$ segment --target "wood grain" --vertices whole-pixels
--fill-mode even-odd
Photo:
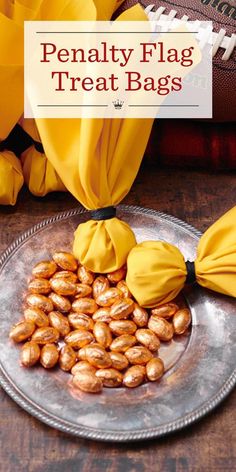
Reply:
[[[212,413],[198,423],[180,432],[157,440],[123,445],[93,442],[72,437],[54,430],[39,422],[21,409],[1,389],[0,394],[1,401],[0,408],[1,428],[0,432],[1,452],[0,471],[9,472],[203,472],[232,472],[236,470],[236,395],[235,391]],[[218,217],[235,204],[236,186],[236,175],[228,173],[218,174],[206,172],[151,168],[143,167],[124,203],[134,205],[140,205],[169,213],[193,225],[203,231]],[[77,207],[78,203],[68,194],[52,194],[42,199],[33,197],[25,188],[21,193],[17,204],[14,208],[0,207],[0,250],[3,251],[19,234],[46,217],[52,216],[57,212]]]

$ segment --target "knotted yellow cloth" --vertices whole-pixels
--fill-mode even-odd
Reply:
[[[39,196],[44,196],[48,193],[54,191],[67,191],[59,176],[45,154],[40,152],[33,145],[21,155],[21,159],[23,170],[24,180],[32,194]],[[69,20],[86,19],[90,19],[92,14],[95,19],[97,15],[96,5],[92,2],[88,5],[81,1],[74,2],[62,0],[55,2],[47,0],[41,0],[37,2],[38,9],[37,20]],[[21,118],[20,123],[22,127],[35,141],[40,142],[39,134],[34,120]],[[105,17],[110,18],[114,10],[119,7],[123,0],[117,2],[112,1],[108,2],[100,1],[100,9]],[[19,6],[14,5],[14,17],[23,18],[23,12]]]
[[[23,101],[19,95],[14,96],[14,88],[18,89],[21,83],[23,84],[23,72],[22,68],[19,64],[23,57],[22,51],[23,39],[20,35],[20,28],[7,17],[8,11],[8,2],[5,1],[0,3],[0,88],[1,92],[0,97],[0,142],[6,138],[17,121],[20,115]],[[18,193],[23,184],[23,176],[20,162],[12,152],[4,150],[0,154],[0,204],[8,205],[9,204],[14,205],[16,201]],[[12,66],[9,59],[9,51],[13,43],[16,45],[13,51],[13,56],[12,61],[16,63]],[[14,108],[9,112],[9,106]]]
[[[0,0],[0,105],[0,143],[5,140],[23,112],[23,67],[24,47],[23,42],[24,38],[23,29],[23,21],[34,18],[42,0],[26,0],[18,1]],[[24,182],[20,160],[11,152],[7,150],[3,150],[0,154],[0,204],[6,205],[10,204],[15,205],[17,196]]]
[[[113,124],[100,120],[67,120],[46,120],[41,125],[44,146],[49,152],[50,161],[33,147],[23,153],[22,160],[24,177],[32,193],[42,196],[52,190],[65,190],[64,184],[85,207],[91,209],[117,203],[125,196],[133,182],[143,155],[151,126],[151,121],[144,126],[143,120],[134,120],[126,125],[120,120]],[[23,24],[25,20],[108,20],[124,0],[86,0],[54,0],[0,0],[0,114],[3,118],[0,124],[0,141],[6,138],[23,113]],[[117,267],[123,263],[128,251],[136,243],[129,226],[114,218],[112,222],[93,224],[91,237],[84,236],[87,249],[79,246],[85,256],[80,255],[90,266],[90,245],[88,239],[93,239],[92,247],[96,242],[97,235],[102,234],[98,241],[101,248],[101,261],[104,257],[104,270]],[[14,204],[23,182],[21,164],[12,152],[6,151],[0,153],[0,204]],[[122,15],[122,19],[133,20],[147,19],[141,8],[134,8],[131,13]],[[23,128],[36,140],[40,142],[37,129],[32,120],[23,121]],[[137,142],[137,136],[141,143],[140,148],[131,152],[132,144],[128,143],[128,134],[134,131],[133,139]],[[127,161],[133,161],[125,172],[119,168]],[[119,258],[120,249],[124,244],[125,256]],[[63,145],[58,153],[61,142],[58,134],[62,135]],[[54,171],[54,161],[57,165],[59,172]],[[116,144],[120,145],[120,150],[115,152]],[[74,250],[78,254],[77,243]],[[104,190],[101,196],[101,186]],[[124,181],[120,187],[120,180]],[[109,267],[106,263],[110,259]]]
[[[127,283],[129,288],[133,295],[142,306],[149,307],[165,303],[175,298],[184,286],[186,282],[187,270],[184,258],[178,248],[168,243],[160,241],[146,241],[135,246],[131,251],[128,257],[127,264]],[[235,206],[214,223],[203,235],[200,239],[197,249],[197,256],[194,264],[195,268],[196,282],[202,286],[220,293],[236,297],[236,206]]]
[[[92,210],[118,204],[128,192],[137,174],[145,149],[151,129],[153,120],[141,119],[37,119],[36,122],[44,149],[47,157],[66,187],[85,208]],[[107,272],[115,270],[125,263],[128,253],[136,243],[134,234],[128,224],[115,217],[111,219],[99,221],[90,220],[78,227],[75,233],[74,246],[75,256],[89,269],[96,272]],[[103,0],[81,0],[66,2],[66,7],[63,11],[63,1],[49,0],[43,0],[40,19],[80,20],[109,20],[115,10],[122,2]],[[132,8],[119,17],[120,20],[148,20],[142,8],[138,5]]]
[[[20,160],[15,156],[13,152],[7,150],[0,153],[0,204],[5,205],[14,205],[16,202],[18,194],[24,182]]]
[[[19,1],[0,0],[0,88],[1,92],[0,97],[0,114],[1,118],[0,127],[0,140],[6,138],[10,131],[17,122],[22,114],[24,107],[23,98],[24,94],[23,81],[24,42],[24,20],[31,20],[35,18],[38,13],[42,0],[23,0]]]
[[[43,152],[41,152],[33,145],[21,154],[21,161],[23,170],[24,180],[32,194],[39,196],[44,196],[48,193],[54,191],[66,191],[65,187],[52,165]],[[40,143],[40,139],[34,119],[21,119],[20,123],[23,129],[38,143]]]

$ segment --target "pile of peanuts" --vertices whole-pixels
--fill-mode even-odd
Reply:
[[[126,272],[125,267],[105,275],[94,274],[79,263],[72,254],[65,252],[56,252],[50,261],[39,262],[33,269],[31,279],[28,284],[28,290],[25,300],[24,319],[12,327],[9,338],[18,343],[24,342],[21,352],[21,364],[26,367],[32,367],[39,361],[45,369],[53,368],[58,362],[61,369],[73,375],[73,385],[83,391],[93,393],[101,392],[103,387],[118,387],[122,385],[128,387],[137,387],[145,381],[156,381],[164,374],[164,363],[157,355],[161,342],[168,342],[176,335],[184,334],[191,322],[191,316],[188,308],[180,309],[176,303],[167,303],[147,311],[135,302],[125,282]]]

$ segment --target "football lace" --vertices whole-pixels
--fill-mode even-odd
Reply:
[[[211,30],[211,27],[203,28],[201,27],[202,21],[196,20],[192,22],[194,27],[194,31],[198,31],[197,38],[200,39],[200,47],[203,48],[206,43],[210,44],[212,47],[212,56],[215,56],[219,48],[226,49],[220,59],[225,61],[229,60],[236,46],[236,34],[232,34],[231,36],[226,36],[226,30],[222,28],[217,32]],[[157,21],[159,20],[172,22],[177,20],[176,16],[178,13],[177,11],[172,9],[168,14],[164,14],[166,8],[162,6],[158,7],[156,11],[152,11],[155,5],[150,5],[144,9],[150,21]],[[180,20],[186,22],[191,20],[187,15],[183,15]]]

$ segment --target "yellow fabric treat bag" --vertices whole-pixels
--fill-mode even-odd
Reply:
[[[0,114],[1,118],[0,131],[0,140],[5,139],[22,114],[24,109],[23,98],[24,93],[23,84],[24,39],[23,24],[24,20],[30,20],[35,19],[42,0],[24,0],[11,2],[8,0],[0,2],[0,88],[1,92],[0,97]]]
[[[20,117],[23,111],[23,29],[10,19],[0,12],[0,91],[0,114],[1,118],[0,125],[0,138],[1,140],[5,139]]]
[[[6,150],[0,153],[0,205],[14,205],[16,202],[18,194],[24,182],[20,160],[15,156],[13,152]]]
[[[48,193],[54,191],[66,191],[65,187],[52,165],[45,155],[43,151],[36,125],[34,119],[21,119],[20,123],[23,129],[32,137],[36,144],[25,150],[21,155],[21,159],[23,171],[24,179],[31,193],[37,196],[44,196]]]
[[[48,193],[54,191],[67,191],[59,176],[52,165],[43,152],[40,152],[40,145],[38,149],[33,145],[21,155],[23,171],[25,182],[32,193],[37,196],[44,196]],[[64,0],[55,2],[44,0],[35,0],[35,7],[41,5],[37,15],[37,19],[50,20],[76,20],[85,14],[85,19],[89,19],[92,13],[95,19],[97,16],[97,10],[93,2],[87,2],[85,6],[83,2],[79,1],[75,2],[69,2]],[[111,1],[106,3],[103,0],[95,3],[100,3],[99,11],[101,17],[110,18],[115,9],[124,1]],[[21,118],[20,123],[22,127],[37,143],[40,143],[40,137],[34,120]],[[20,18],[23,18],[22,13],[21,6],[14,5],[14,14],[21,12]]]
[[[45,153],[66,187],[85,208],[92,210],[117,205],[127,194],[136,176],[143,156],[150,132],[153,120],[140,119],[36,119],[37,125]],[[109,218],[106,210],[103,220],[97,220],[95,213],[94,219],[80,225],[75,232],[74,247],[75,256],[89,269],[96,272],[109,272],[117,269],[125,263],[128,253],[136,243],[134,234],[128,224],[115,217],[115,209],[109,208]],[[62,2],[50,0],[50,5],[44,0],[41,10],[42,19],[51,19],[58,7],[60,19],[72,20],[109,20],[112,14],[121,2],[111,1],[87,1],[67,2],[67,6],[63,13]],[[119,19],[126,20],[148,20],[141,6],[135,6],[123,14]],[[47,17],[42,14],[45,10]]]
[[[236,297],[236,206],[235,206],[214,223],[203,235],[200,239],[197,250],[197,256],[194,263],[190,262],[185,263],[184,258],[178,248],[168,243],[160,241],[147,241],[136,245],[131,251],[128,257],[127,264],[127,284],[132,294],[142,306],[151,307],[168,302],[174,298],[181,290],[185,283],[191,283],[196,282],[202,286],[220,293]]]
[[[19,119],[23,111],[23,57],[24,53],[23,44],[23,19],[33,19],[42,0],[26,0],[11,2],[8,0],[1,0],[0,5],[0,110],[0,150],[0,204],[7,205],[15,205],[18,193],[24,182],[20,160],[3,145],[10,132]]]
[[[46,3],[46,9],[50,13],[49,7],[51,2],[43,2],[43,0],[15,0],[14,2],[7,0],[0,0],[0,7],[0,113],[3,118],[0,123],[0,150],[1,148],[1,141],[5,140],[12,129],[19,119],[23,112],[23,58],[24,54],[23,41],[24,34],[23,29],[24,20],[40,19],[41,4]],[[23,153],[22,158],[24,177],[23,176],[20,162],[13,152],[4,149],[0,154],[0,204],[6,205],[8,204],[15,205],[18,193],[24,182],[24,178],[30,189],[33,194],[42,196],[51,191],[60,190],[66,190],[61,180],[55,171],[52,165],[46,158],[44,154],[39,152],[32,146]],[[30,135],[35,140],[39,141],[36,127],[33,120],[22,120],[23,127]],[[54,2],[55,16],[49,19],[54,19],[58,18],[58,11],[61,5],[62,10],[67,8],[69,1]],[[74,5],[74,11],[78,13],[78,8],[81,8],[81,2],[77,2],[79,5]]]
[[[22,67],[23,53],[23,39],[20,28],[6,16],[9,13],[8,8],[8,2],[1,3],[0,16],[0,88],[1,92],[0,97],[0,150],[0,205],[15,205],[17,196],[23,184],[23,178],[21,166],[19,159],[11,152],[5,148],[3,142],[6,138],[17,121],[22,111],[23,101],[21,96],[14,92],[23,86],[23,71]],[[12,44],[16,44],[10,58],[9,53],[12,49]]]

